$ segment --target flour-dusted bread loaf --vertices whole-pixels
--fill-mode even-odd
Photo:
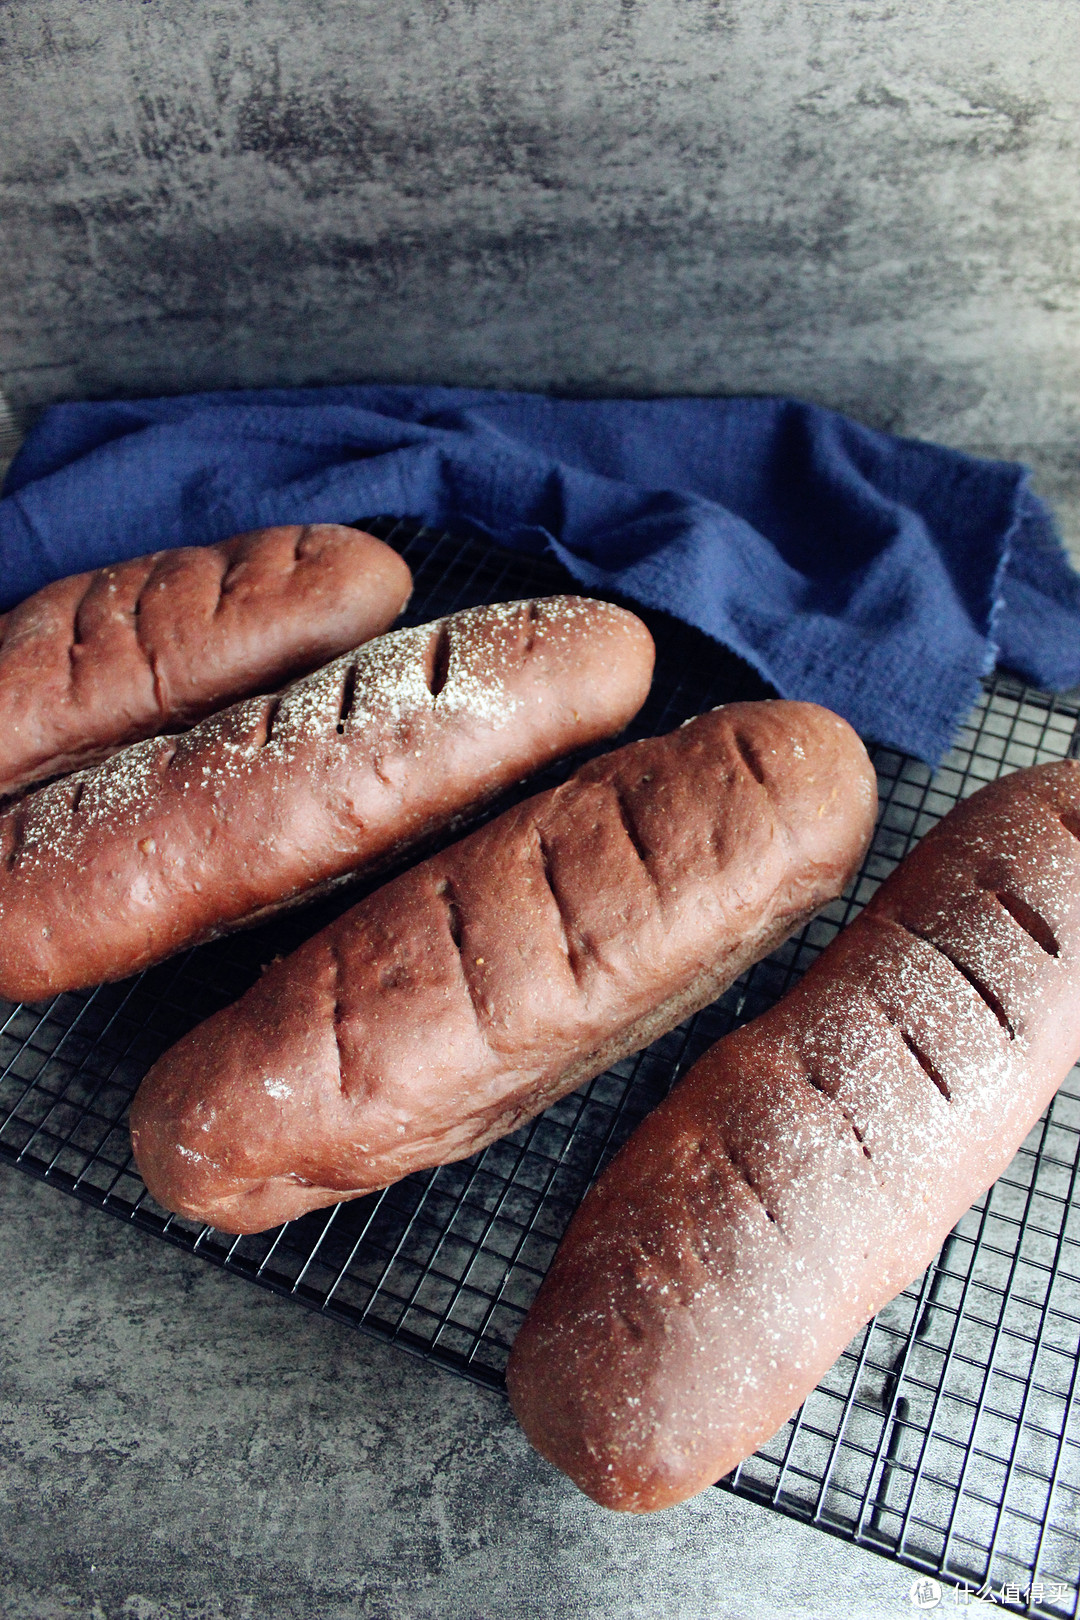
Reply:
[[[128,742],[178,728],[246,694],[269,690],[381,632],[396,618],[411,594],[411,571],[393,550],[370,535],[340,525],[270,527],[214,545],[161,552],[52,582],[0,618],[0,795],[103,757]]]
[[[885,883],[864,913],[829,946],[796,988],[765,1015],[715,1045],[628,1141],[580,1207],[515,1343],[507,1374],[513,1408],[533,1444],[600,1504],[642,1512],[679,1502],[721,1477],[781,1427],[867,1319],[925,1268],[961,1214],[1003,1171],[1080,1052],[1080,762],[1024,770],[986,787],[951,812]]]
[[[33,792],[0,817],[0,995],[25,1001],[127,975],[190,944],[250,923],[288,903],[354,877],[431,834],[556,757],[621,730],[648,695],[654,658],[651,636],[636,616],[616,606],[575,596],[468,609],[432,624],[386,634],[271,697],[253,698],[211,717],[179,737],[147,739],[93,768]]]
[[[873,772],[859,739],[839,717],[808,703],[735,704],[699,717],[667,737],[637,742],[587,764],[560,787],[537,796],[381,888],[270,970],[241,1000],[191,1032],[155,1065],[136,1096],[130,1119],[137,1162],[151,1192],[165,1206],[232,1232],[253,1231],[390,1183],[412,1171],[470,1155],[701,1006],[841,890],[868,843],[877,802]]]

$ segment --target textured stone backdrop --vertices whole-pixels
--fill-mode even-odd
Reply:
[[[0,5],[0,381],[18,407],[71,396],[310,381],[412,379],[595,392],[790,391],[842,407],[873,423],[975,447],[1033,448],[1064,488],[1075,471],[1080,412],[1080,6],[1071,0],[332,0],[11,0]]]

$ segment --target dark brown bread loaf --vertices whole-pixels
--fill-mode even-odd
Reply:
[[[219,545],[162,552],[56,581],[0,617],[0,795],[103,757],[126,743],[185,725],[225,704],[255,691],[267,691],[387,629],[409,599],[412,577],[402,558],[374,537],[347,527],[323,524],[272,528],[235,537]]]
[[[93,768],[31,793],[0,818],[0,995],[25,1000],[124,976],[195,942],[248,923],[298,897],[354,877],[431,833],[557,756],[619,731],[639,708],[649,690],[654,654],[650,633],[634,615],[610,604],[571,596],[471,609],[430,625],[389,633],[290,686],[279,696],[246,700],[178,737],[147,739]]]
[[[868,1318],[922,1271],[967,1206],[1001,1173],[1080,1052],[1080,763],[1068,762],[1025,770],[983,789],[949,815],[886,882],[865,912],[828,947],[797,988],[766,1014],[715,1045],[626,1144],[577,1212],[514,1346],[507,1376],[514,1410],[534,1445],[596,1500],[612,1508],[647,1511],[684,1500],[723,1475],[778,1430]]]
[[[254,1231],[389,1183],[414,1170],[470,1155],[713,998],[743,970],[842,889],[872,830],[876,800],[873,773],[860,741],[841,719],[811,704],[737,704],[699,717],[668,737],[638,742],[587,764],[561,787],[533,798],[374,893],[265,974],[241,1000],[190,1033],[158,1062],[137,1094],[130,1118],[137,1162],[151,1192],[162,1204],[230,1231]]]

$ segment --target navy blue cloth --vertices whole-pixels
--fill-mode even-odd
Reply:
[[[571,401],[523,394],[376,386],[218,393],[157,400],[55,406],[33,428],[9,473],[0,507],[0,607],[67,573],[162,548],[211,542],[262,525],[395,514],[490,537],[509,547],[553,551],[585,588],[612,590],[680,616],[740,654],[784,695],[815,700],[845,715],[863,734],[935,762],[944,754],[975,696],[979,677],[999,660],[1036,683],[1060,689],[1080,682],[1080,585],[1023,468],[877,432],[814,405],[772,398]]]

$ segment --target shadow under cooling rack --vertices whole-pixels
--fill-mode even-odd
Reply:
[[[850,891],[709,1008],[471,1160],[412,1176],[383,1192],[310,1215],[268,1234],[233,1238],[168,1214],[150,1200],[133,1166],[125,1114],[134,1090],[154,1059],[192,1025],[243,992],[270,958],[293,947],[366,889],[187,953],[124,983],[27,1007],[0,1003],[0,1158],[218,1265],[488,1385],[501,1386],[508,1350],[574,1209],[613,1151],[709,1043],[774,1002],[866,900],[903,855],[950,807],[983,783],[1015,768],[1080,752],[1080,706],[999,675],[990,680],[954,749],[937,772],[886,748],[874,750],[882,803],[875,841]],[[1080,1559],[1080,1189],[1080,1076],[1074,1071],[999,1183],[961,1220],[935,1264],[861,1333],[781,1433],[723,1482],[726,1487],[1023,1613],[1076,1616]],[[405,622],[418,623],[469,605],[574,588],[556,564],[405,524],[380,519],[364,524],[399,548],[414,570],[415,590]],[[654,691],[627,736],[660,733],[716,703],[769,694],[757,675],[702,635],[663,615],[645,614],[659,648]],[[489,812],[565,777],[578,759],[542,773]]]

